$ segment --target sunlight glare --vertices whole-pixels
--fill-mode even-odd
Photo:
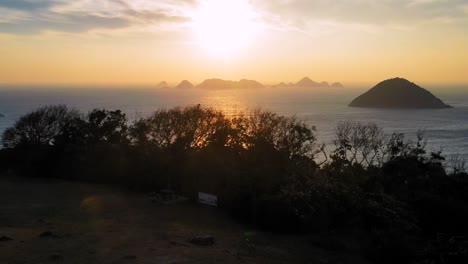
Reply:
[[[246,46],[258,29],[258,26],[254,19],[256,14],[248,0],[206,0],[201,3],[200,7],[193,18],[193,29],[197,36],[201,46],[213,54],[223,56],[229,56],[234,52]]]

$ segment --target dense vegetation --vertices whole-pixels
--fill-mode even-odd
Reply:
[[[180,194],[194,198],[199,191],[218,194],[219,205],[241,220],[269,230],[311,232],[364,232],[368,238],[368,257],[379,263],[454,263],[466,261],[467,245],[459,241],[468,234],[468,176],[465,172],[465,161],[459,157],[453,158],[452,168],[446,168],[442,153],[427,153],[421,132],[415,139],[408,139],[402,134],[385,135],[376,124],[344,122],[338,124],[335,131],[335,144],[331,153],[325,153],[325,146],[319,144],[315,136],[315,128],[296,118],[279,116],[271,112],[258,110],[231,117],[213,109],[196,106],[157,111],[148,117],[139,119],[130,125],[122,112],[97,109],[84,114],[61,105],[44,107],[23,116],[3,134],[2,143],[4,148],[0,151],[0,169],[16,174],[31,177],[51,177],[122,185],[137,190],[171,189]]]

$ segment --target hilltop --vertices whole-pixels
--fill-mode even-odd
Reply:
[[[0,232],[0,256],[0,263],[168,263],[211,263],[214,258],[220,263],[304,263],[312,260],[317,263],[322,259],[329,259],[335,262],[348,263],[367,263],[361,258],[346,252],[332,253],[308,243],[312,236],[272,234],[255,230],[256,254],[253,256],[242,247],[243,235],[251,229],[236,222],[223,211],[197,204],[190,201],[167,205],[156,202],[149,196],[105,186],[48,179],[23,180],[1,176],[0,181],[0,191],[2,200],[10,200],[11,204],[1,203]],[[215,246],[197,246],[188,241],[198,234],[208,234],[215,237]]]
[[[368,91],[355,99],[348,105],[351,107],[382,108],[424,109],[431,108],[435,109],[442,108],[452,108],[443,102],[426,89],[422,88],[414,83],[402,78],[394,78],[392,79],[386,80],[378,84]]]

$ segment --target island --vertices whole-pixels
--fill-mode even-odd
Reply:
[[[197,88],[204,89],[220,90],[227,89],[247,89],[264,88],[264,85],[256,81],[243,79],[239,81],[234,81],[218,79],[207,79],[197,86]]]
[[[349,105],[351,107],[376,108],[414,109],[436,109],[451,108],[453,107],[446,104],[427,90],[403,78],[393,78],[381,82],[365,93],[354,99]]]
[[[292,87],[301,88],[343,88],[342,84],[338,82],[336,82],[330,85],[331,84],[326,81],[318,82],[314,81],[308,77],[304,77],[296,83],[288,83],[282,82],[278,84],[273,86],[273,87],[282,88]]]
[[[164,89],[169,88],[169,86],[167,82],[165,81],[160,82],[158,85],[156,85],[157,90],[158,89]]]
[[[334,88],[344,88],[344,85],[343,84],[339,82],[336,82],[332,84],[331,87]]]
[[[297,87],[318,87],[322,86],[322,84],[314,81],[307,77],[305,77],[299,81],[294,85]]]
[[[190,82],[186,80],[183,80],[180,84],[175,87],[177,89],[189,89],[194,88],[194,85]]]

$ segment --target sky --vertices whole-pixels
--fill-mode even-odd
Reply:
[[[297,81],[305,76],[317,81],[352,83],[372,83],[398,76],[422,83],[468,83],[468,0],[276,0],[35,0],[0,0],[0,84],[133,84],[150,85],[165,81],[176,84],[184,79],[197,83],[208,78],[218,78],[234,80],[253,79],[269,84]]]

